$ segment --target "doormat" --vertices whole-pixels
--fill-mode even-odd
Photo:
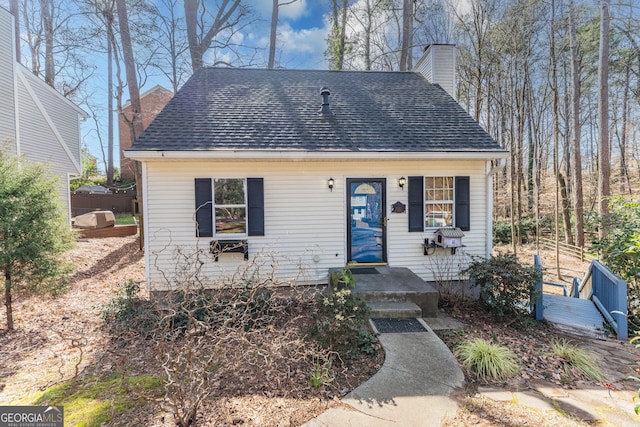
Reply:
[[[376,319],[371,319],[379,333],[399,333],[422,332],[428,332],[420,322],[416,318],[401,319],[374,318]]]
[[[354,275],[363,274],[379,274],[378,270],[374,267],[352,267],[351,270]]]

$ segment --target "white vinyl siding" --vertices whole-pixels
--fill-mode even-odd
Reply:
[[[455,72],[456,64],[456,47],[453,45],[430,45],[423,56],[413,69],[423,75],[428,82],[435,84],[439,84],[452,97],[456,100],[456,76]]]
[[[14,60],[13,25],[12,16],[8,11],[0,9],[0,46],[0,151],[17,154],[15,118],[14,75]],[[10,37],[3,37],[8,34]]]
[[[163,290],[175,285],[185,273],[183,259],[200,248],[207,255],[210,237],[195,238],[195,208],[194,179],[213,175],[228,178],[260,177],[264,179],[264,206],[265,236],[248,237],[249,259],[264,265],[262,272],[267,273],[274,265],[278,279],[320,283],[326,282],[328,268],[343,266],[346,261],[346,178],[387,178],[387,251],[389,265],[410,268],[426,280],[438,279],[430,261],[423,255],[422,244],[425,238],[434,238],[431,232],[408,233],[408,213],[391,213],[391,205],[399,201],[407,205],[407,190],[397,186],[400,176],[434,175],[449,176],[470,175],[471,230],[466,232],[462,242],[466,247],[455,255],[448,255],[447,261],[466,262],[464,254],[483,255],[486,250],[486,161],[313,161],[291,162],[191,161],[163,160],[145,162],[146,198],[145,219],[149,280],[152,290]],[[208,254],[203,267],[203,274],[213,282],[216,278],[229,276],[244,265],[241,254],[224,254],[215,263]],[[333,191],[329,190],[327,181],[331,176],[335,182]]]

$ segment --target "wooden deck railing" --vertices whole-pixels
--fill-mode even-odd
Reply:
[[[627,304],[627,283],[615,275],[597,260],[593,260],[587,272],[582,280],[574,279],[572,289],[569,294],[572,298],[591,299],[595,305],[615,331],[619,340],[624,340],[628,339]],[[542,266],[538,255],[534,255],[534,266],[541,276],[536,286],[535,294],[532,298],[531,304],[537,320],[543,320],[543,284],[554,285],[543,281],[542,276]]]
[[[587,251],[584,247],[580,247],[562,242],[558,242],[558,249],[561,254],[577,258],[584,262],[585,260],[590,261],[594,260],[597,256]],[[540,245],[549,249],[556,250],[556,241],[548,238],[539,237]]]
[[[592,300],[603,315],[607,320],[615,329],[619,339],[626,339],[628,336],[627,307],[627,286],[626,282],[615,275],[597,260],[593,260],[584,278],[580,281],[574,279],[574,284],[573,295],[580,298]]]

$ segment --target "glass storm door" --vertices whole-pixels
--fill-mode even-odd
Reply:
[[[348,249],[348,261],[352,263],[386,263],[386,233],[385,198],[386,178],[363,179],[351,178],[347,181],[348,192],[347,204],[348,225],[347,229]]]

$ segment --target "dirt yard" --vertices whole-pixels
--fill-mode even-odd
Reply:
[[[32,397],[49,386],[63,384],[69,379],[100,378],[123,372],[130,376],[143,374],[161,376],[162,372],[149,372],[149,366],[156,366],[150,343],[140,340],[123,340],[109,335],[103,326],[101,307],[113,297],[117,285],[131,279],[142,282],[145,276],[143,256],[134,237],[80,240],[68,255],[76,266],[69,292],[56,299],[45,299],[20,295],[14,297],[15,331],[6,331],[4,321],[5,317],[4,304],[0,309],[0,382],[0,405],[32,404]],[[349,366],[333,367],[336,372],[330,386],[313,389],[309,386],[307,366],[291,368],[291,374],[298,378],[299,389],[295,394],[290,390],[278,390],[278,383],[267,384],[269,372],[257,373],[248,372],[225,383],[221,378],[213,397],[203,402],[198,421],[200,426],[228,425],[293,426],[302,424],[330,407],[339,405],[338,399],[375,373],[383,362],[384,356],[381,350],[376,357],[363,356],[355,357],[348,362]],[[157,394],[145,397],[149,403],[117,415],[106,425],[174,425],[171,415],[161,401],[163,396]]]
[[[149,363],[148,344],[143,341],[126,345],[108,336],[102,324],[101,307],[111,299],[117,284],[129,279],[144,281],[144,262],[134,237],[80,240],[68,255],[77,267],[68,293],[57,299],[46,299],[16,295],[14,305],[15,331],[4,331],[4,304],[0,309],[0,405],[29,403],[32,396],[45,388],[73,377],[86,378],[126,371],[128,375],[142,374]],[[351,371],[327,390],[309,390],[297,397],[289,395],[275,384],[266,387],[250,374],[243,378],[242,383],[220,384],[216,397],[204,401],[197,424],[204,426],[242,425],[263,426],[298,426],[330,407],[339,405],[338,398],[372,375],[383,363],[383,354],[373,359],[363,358],[352,362]],[[481,336],[508,346],[516,351],[527,363],[522,376],[508,383],[490,385],[499,388],[519,387],[531,380],[545,381],[560,387],[573,387],[576,383],[556,374],[559,368],[556,363],[542,357],[531,357],[542,346],[547,346],[552,338],[562,336],[548,328],[538,328],[535,333],[515,329],[472,310],[463,309],[449,313],[467,325],[463,330],[447,333],[442,337],[452,345],[459,338]],[[457,418],[449,421],[448,426],[493,426],[536,425],[540,423],[539,413],[521,406],[487,402],[472,396],[479,384],[468,376],[467,391],[459,395],[460,407]],[[147,396],[147,403],[119,414],[105,425],[142,425],[173,426],[171,415],[161,405],[161,395]],[[628,383],[623,384],[624,373],[633,368],[633,361],[622,359],[617,363],[607,364],[607,374],[617,386],[633,387]],[[563,280],[568,282],[573,275],[580,277],[588,264],[562,259]],[[547,269],[547,280],[556,281],[550,272],[554,264],[553,254],[543,253],[543,263]],[[560,417],[553,425],[567,426],[588,425],[582,421]],[[526,248],[521,254],[523,261],[532,262],[532,250]],[[300,382],[307,382],[306,375],[300,375]]]

